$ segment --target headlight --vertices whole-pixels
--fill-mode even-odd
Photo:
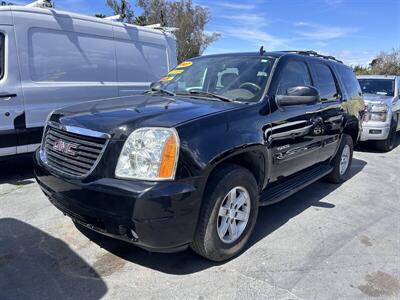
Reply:
[[[140,128],[131,133],[124,145],[118,160],[117,166],[115,172],[116,177],[121,178],[149,180],[167,180],[174,179],[179,152],[179,138],[175,129],[171,128],[150,128]]]
[[[385,104],[373,104],[368,107],[368,109],[366,121],[372,121],[385,122],[387,118],[388,106]]]
[[[370,112],[377,113],[386,113],[388,110],[388,106],[385,104],[372,104],[370,107]]]

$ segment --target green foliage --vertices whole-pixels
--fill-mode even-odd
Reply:
[[[370,64],[370,68],[371,74],[388,75],[400,75],[400,48],[398,49],[394,49],[393,48],[391,52],[381,52]]]
[[[113,0],[107,0],[107,4],[113,11],[115,15],[120,15],[122,16],[121,21],[128,23],[134,24],[135,19],[134,12],[129,1],[127,0],[119,0],[121,1]]]
[[[400,75],[400,48],[398,49],[393,49],[389,52],[382,52],[372,60],[368,67],[358,65],[353,67],[353,71],[358,75]]]
[[[143,9],[142,15],[135,17],[129,2],[125,0],[120,1],[112,0],[107,0],[107,4],[112,8],[115,14],[121,14],[126,17],[122,20],[125,22],[143,26],[145,25],[158,24],[162,26],[179,28],[174,34],[176,36],[177,44],[178,61],[181,62],[190,58],[201,55],[207,47],[220,36],[216,33],[207,34],[204,32],[206,24],[210,21],[210,13],[208,9],[195,4],[190,0],[169,1],[163,0],[137,0],[137,6]]]
[[[370,74],[370,69],[367,67],[365,67],[361,65],[357,65],[353,67],[353,70],[356,75],[366,75]]]

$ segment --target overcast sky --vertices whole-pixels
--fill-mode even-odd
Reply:
[[[368,64],[374,56],[382,50],[387,50],[400,47],[400,0],[261,0],[241,1],[195,0],[194,3],[210,8],[212,19],[205,30],[220,33],[222,37],[206,50],[206,54],[243,51],[257,51],[262,44],[268,50],[307,49],[333,55],[349,64]],[[55,0],[56,8],[92,15],[97,13],[112,14],[103,0]],[[13,2],[28,3],[32,1],[17,0]],[[136,14],[140,14],[140,9],[135,9]]]

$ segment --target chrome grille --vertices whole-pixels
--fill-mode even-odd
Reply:
[[[47,129],[43,145],[45,156],[46,164],[56,171],[61,172],[76,177],[82,177],[88,175],[92,170],[100,158],[107,141],[108,139],[88,136],[70,132],[49,126]]]

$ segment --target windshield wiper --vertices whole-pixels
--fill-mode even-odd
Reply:
[[[176,96],[176,94],[175,93],[165,89],[161,88],[156,88],[158,89],[151,89],[146,92],[147,93],[151,93],[153,92],[165,94],[172,96]]]
[[[187,94],[193,95],[197,95],[201,96],[202,95],[207,96],[213,98],[214,98],[227,102],[234,102],[234,100],[228,98],[214,93],[203,91],[191,90],[193,91],[188,91]],[[182,94],[184,94],[183,92]]]

